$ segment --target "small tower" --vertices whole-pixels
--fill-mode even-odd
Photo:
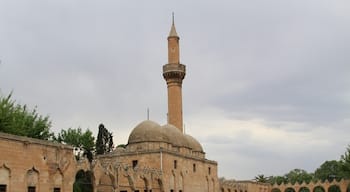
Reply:
[[[177,35],[174,23],[174,14],[173,16],[171,29],[168,38],[168,64],[163,66],[163,76],[166,81],[167,85],[168,95],[168,123],[173,125],[180,129],[183,133],[183,124],[182,103],[182,80],[184,79],[186,70],[185,69],[185,65],[181,64],[180,65],[179,48],[179,36]]]

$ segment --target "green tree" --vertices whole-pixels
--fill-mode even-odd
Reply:
[[[107,153],[112,151],[114,147],[113,142],[113,138],[112,133],[107,130],[104,126],[103,124],[100,124],[97,138],[96,143],[96,154],[98,155]]]
[[[302,183],[304,182],[309,183],[313,178],[313,174],[307,173],[305,170],[301,169],[294,169],[289,172],[290,173],[285,174],[285,178],[287,179],[287,182],[289,182],[293,184],[297,182],[301,184]]]
[[[61,130],[56,139],[58,142],[71,145],[75,148],[76,158],[78,159],[83,156],[87,157],[91,163],[92,160],[95,143],[95,139],[93,136],[91,131],[87,129],[84,133],[81,128],[74,129],[70,128],[67,130]]]
[[[350,145],[349,145],[346,150],[346,151],[341,157],[340,164],[341,162],[341,167],[343,175],[344,178],[349,179],[350,177]]]
[[[74,184],[73,185],[73,192],[93,192],[92,177],[93,179],[92,172],[89,171],[85,172],[83,170],[79,170],[76,175]]]
[[[334,179],[339,179],[343,178],[343,176],[342,165],[340,161],[333,160],[331,161],[326,161],[318,168],[316,170],[314,174],[315,179],[324,181],[327,180],[331,181]]]
[[[38,114],[36,108],[32,109],[28,109],[27,105],[21,105],[16,103],[16,101],[12,100],[12,94],[5,97],[0,94],[0,132],[3,132],[11,134],[30,137],[40,139],[47,140],[51,138],[53,134],[50,130],[51,126],[51,122],[48,116],[43,116]]]
[[[274,184],[281,185],[283,183],[287,183],[287,178],[282,176],[271,176],[269,180],[269,183]]]
[[[269,181],[269,177],[267,177],[263,174],[258,174],[260,175],[255,176],[254,180],[257,182],[263,183],[267,183]]]

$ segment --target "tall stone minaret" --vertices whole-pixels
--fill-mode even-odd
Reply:
[[[174,17],[173,15],[171,29],[168,38],[168,64],[163,66],[163,76],[166,81],[167,85],[168,93],[168,123],[173,125],[180,129],[183,133],[183,125],[182,102],[182,81],[185,76],[185,65],[181,64],[180,65],[179,48],[179,36],[177,35],[174,23]]]

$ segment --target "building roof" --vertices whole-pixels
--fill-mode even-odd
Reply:
[[[179,129],[172,125],[168,124],[161,126],[155,122],[147,120],[137,125],[132,131],[130,135],[129,134],[128,144],[131,144],[147,142],[161,142],[168,143],[176,147],[185,147],[197,152],[203,152],[203,149],[199,142],[194,138],[192,136],[183,134]]]

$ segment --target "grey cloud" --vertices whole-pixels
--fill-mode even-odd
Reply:
[[[320,127],[330,130],[337,130],[329,139],[337,150],[327,148],[328,156],[318,150],[312,159],[324,159],[338,157],[348,141],[343,135],[348,128],[349,106],[349,66],[350,34],[348,3],[344,1],[321,2],[316,0],[306,2],[296,1],[285,2],[273,0],[263,1],[254,0],[244,1],[203,1],[199,2],[179,1],[175,4],[169,1],[132,2],[128,1],[37,1],[33,2],[4,0],[0,2],[0,91],[5,94],[13,90],[15,98],[22,103],[37,106],[41,113],[51,115],[55,131],[69,127],[79,126],[96,130],[98,123],[103,122],[114,131],[119,142],[125,142],[127,135],[136,124],[146,118],[146,109],[150,107],[152,120],[162,123],[166,122],[166,86],[161,73],[161,66],[167,62],[166,38],[171,22],[171,12],[175,11],[176,26],[181,39],[181,61],[187,65],[187,75],[183,84],[184,108],[185,119],[199,113],[206,108],[215,108],[225,111],[225,119],[264,119],[265,124],[274,128],[282,128],[292,132],[315,131],[315,137],[321,134]],[[208,157],[219,161],[223,176],[233,176],[239,178],[252,178],[259,170],[277,174],[295,166],[312,170],[317,163],[307,156],[308,151],[299,152],[299,165],[292,162],[291,154],[283,153],[250,138],[250,132],[228,138],[220,133],[207,138],[199,138],[205,145]],[[278,157],[287,162],[285,167],[266,166],[263,170],[257,160],[265,165],[276,164]]]

